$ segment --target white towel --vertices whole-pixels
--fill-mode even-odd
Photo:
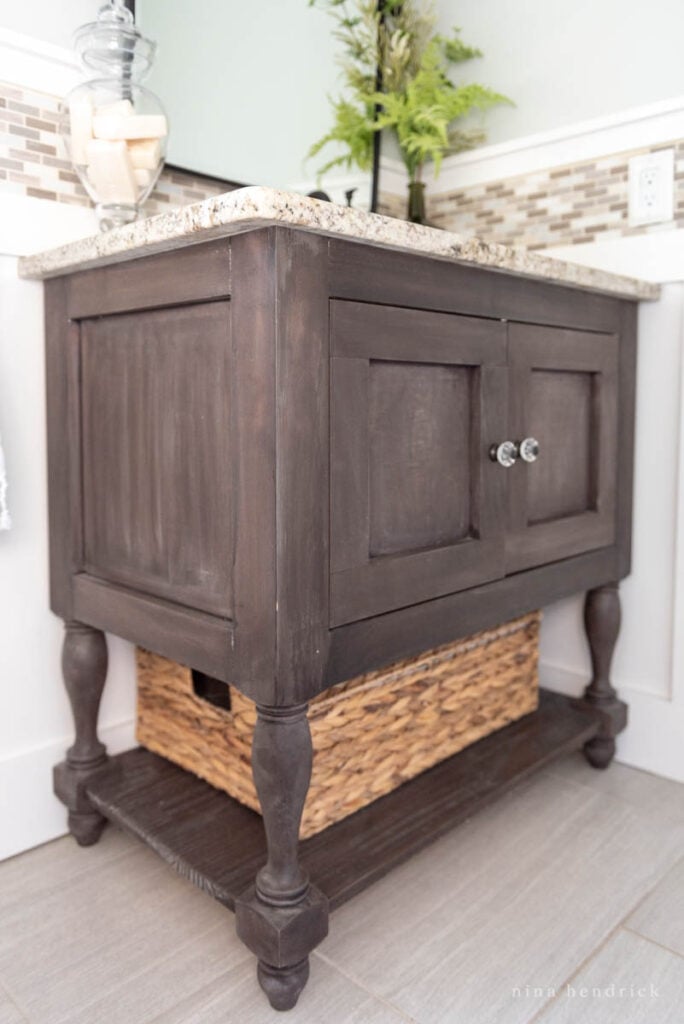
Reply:
[[[8,486],[7,482],[5,460],[0,438],[0,530],[9,530],[11,527],[11,519],[7,502],[7,490]]]

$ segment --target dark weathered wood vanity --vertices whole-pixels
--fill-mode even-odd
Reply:
[[[161,228],[134,226],[92,243],[24,262],[25,275],[46,276],[46,305],[52,608],[66,623],[63,670],[76,724],[76,741],[55,771],[55,789],[68,808],[70,829],[81,844],[96,842],[107,817],[136,834],[237,913],[238,933],[259,958],[259,979],[274,1007],[292,1007],[308,976],[308,954],[327,933],[329,911],[514,782],[567,750],[583,747],[591,765],[606,767],[627,715],[608,678],[619,627],[618,581],[630,571],[636,300],[649,295],[634,282],[580,274],[568,284],[539,279],[551,270],[532,257],[524,275],[445,252],[450,236],[339,211],[292,197],[281,219],[258,211],[269,190],[247,190],[257,211],[240,220],[241,193],[233,193],[197,228],[179,220],[165,238]],[[595,672],[582,701],[543,693],[539,711],[479,743],[298,847],[297,833],[312,762],[306,702],[331,684],[581,591],[587,592],[585,622]],[[95,729],[106,672],[106,630],[238,687],[259,705],[252,764],[266,827],[253,812],[141,749],[108,760]]]

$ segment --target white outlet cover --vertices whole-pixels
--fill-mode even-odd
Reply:
[[[633,226],[662,223],[674,220],[674,149],[670,148],[634,157],[629,160],[629,224]]]

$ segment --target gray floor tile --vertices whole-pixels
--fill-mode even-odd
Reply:
[[[632,933],[621,930],[562,988],[556,1000],[540,1015],[535,1024],[607,1024],[680,1024],[684,1018],[684,960]],[[535,997],[525,998],[524,992],[520,999],[532,1007]]]
[[[558,986],[569,976],[638,901],[675,864],[684,843],[684,827],[657,806],[637,808],[607,792],[567,782],[548,773],[486,810],[338,912],[321,953],[371,991],[385,997],[424,1024],[452,1024],[463,1019],[471,1024],[524,1024],[528,1008],[511,996],[515,988],[527,985]]]
[[[140,973],[131,973],[118,985],[101,994],[94,987],[90,992],[91,999],[66,1018],[67,1024],[146,1024],[174,1007],[183,1000],[192,1001],[197,998],[196,993],[241,964],[254,962],[252,956],[236,937],[233,914],[224,911],[225,921],[189,943],[182,943],[183,930],[179,928],[173,950],[165,959],[155,960],[151,957],[142,957]]]
[[[226,1024],[233,1021],[245,1024],[313,1024],[406,1024],[407,1017],[391,1007],[373,997],[316,955],[311,960],[311,977],[295,1008],[284,1015],[271,1009],[256,981],[254,961],[242,964],[208,986],[179,1003],[176,1008],[157,1017],[149,1024]]]
[[[99,871],[88,872],[50,893],[24,904],[23,913],[14,912],[9,926],[0,939],[0,980],[33,1024],[56,1024],[78,1014],[95,996],[104,997],[140,971],[145,964],[165,959],[177,948],[222,924],[230,935],[232,922],[228,912],[175,874],[151,851],[133,841],[130,855],[103,865]]]
[[[0,1024],[28,1024],[27,1020],[14,1003],[1,985],[0,987]]]
[[[589,766],[582,754],[578,752],[555,763],[546,770],[568,782],[586,786],[596,793],[602,793],[638,808],[658,809],[664,815],[678,821],[684,821],[684,786],[680,783],[614,762],[607,771],[598,771]]]
[[[131,840],[116,829],[107,827],[98,845],[81,849],[69,835],[9,859],[0,862],[0,915],[4,915],[11,907],[37,898],[40,894],[52,892],[79,876],[97,871],[104,865],[131,854],[135,847]]]
[[[684,956],[684,858],[666,876],[655,889],[627,920],[627,927],[683,956]]]

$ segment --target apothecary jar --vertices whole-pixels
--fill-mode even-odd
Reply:
[[[96,21],[82,26],[74,35],[75,49],[85,70],[96,73],[97,77],[78,85],[63,100],[61,131],[68,154],[89,196],[95,204],[101,231],[136,220],[140,208],[151,192],[163,166],[168,135],[168,123],[162,104],[155,94],[140,83],[152,67],[156,44],[141,35],[135,27],[133,16],[121,0],[110,0],[100,10]]]

